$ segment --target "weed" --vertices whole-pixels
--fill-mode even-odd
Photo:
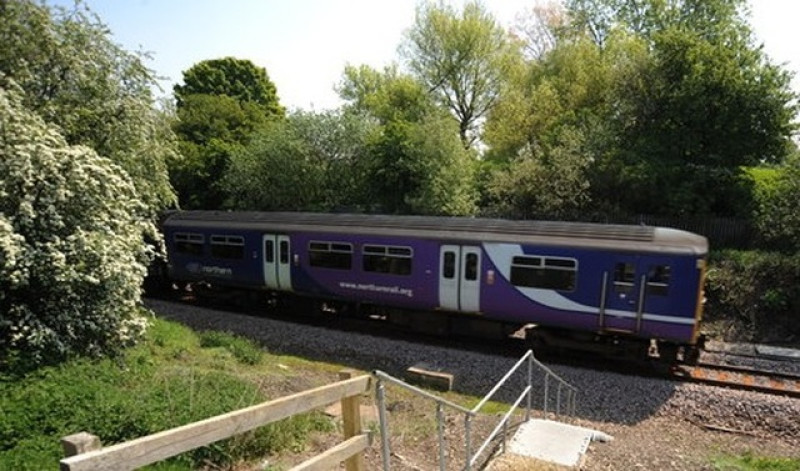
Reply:
[[[712,462],[715,470],[720,471],[795,471],[800,469],[800,460],[787,458],[772,458],[756,456],[749,452],[741,456],[721,456],[713,459]]]
[[[237,360],[246,365],[256,365],[260,363],[263,357],[263,350],[251,341],[247,339],[226,332],[212,331],[205,331],[200,334],[200,346],[206,348],[223,348],[230,352]]]

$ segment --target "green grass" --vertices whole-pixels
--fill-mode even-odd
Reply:
[[[210,331],[205,331],[200,334],[200,346],[207,348],[221,348],[226,350],[232,354],[235,359],[244,364],[251,365],[256,365],[260,363],[263,357],[263,351],[251,341],[226,332]]]
[[[199,335],[181,325],[157,319],[148,334],[147,340],[118,359],[77,360],[55,367],[46,367],[21,377],[0,381],[0,469],[54,469],[61,458],[60,437],[86,430],[98,436],[104,445],[128,440],[231,411],[270,399],[263,395],[255,378],[270,374],[263,362],[264,352],[251,342],[227,333],[205,332]],[[328,418],[316,412],[290,418],[180,456],[159,464],[154,469],[193,469],[210,462],[222,466],[284,450],[300,450],[312,431],[332,431],[335,425]]]
[[[718,457],[712,460],[713,465],[715,470],[722,471],[795,471],[800,470],[800,459],[759,457],[749,453],[739,456],[724,456]]]

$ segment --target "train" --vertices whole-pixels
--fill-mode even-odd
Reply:
[[[708,245],[706,237],[677,229],[651,226],[457,217],[275,212],[177,211],[165,216],[161,223],[168,260],[161,275],[172,283],[203,293],[230,295],[245,302],[268,299],[270,303],[297,302],[321,312],[378,318],[424,331],[453,335],[520,336],[533,345],[672,361],[695,361],[705,339],[701,332]]]

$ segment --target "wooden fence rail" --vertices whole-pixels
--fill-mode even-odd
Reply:
[[[60,461],[60,470],[65,471],[104,470],[129,470],[148,465],[270,423],[340,401],[342,405],[343,427],[345,441],[325,452],[295,467],[292,471],[307,471],[328,469],[344,461],[347,471],[364,471],[363,451],[370,445],[370,434],[362,432],[360,414],[360,396],[370,390],[371,376],[365,375],[354,377],[350,370],[340,372],[341,381],[179,427],[107,447],[101,447],[99,438],[85,432],[62,438],[62,444],[66,457]]]

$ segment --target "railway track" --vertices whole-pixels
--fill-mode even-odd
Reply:
[[[435,345],[512,357],[517,357],[528,348],[522,339],[507,338],[503,341],[496,341],[479,340],[467,337],[448,338],[429,333],[422,333],[371,319],[316,316],[305,316],[289,315],[280,309],[276,309],[266,316],[289,321],[323,326],[343,331],[357,332],[374,335],[377,329],[383,337],[423,344]],[[683,381],[707,384],[743,390],[800,398],[800,372],[767,371],[765,367],[746,366],[713,362],[706,360],[693,365],[680,364],[673,367],[669,373],[670,377]],[[563,365],[612,371],[627,374],[633,373],[627,364],[611,359],[599,360],[593,355],[581,355],[577,352],[572,355],[566,355],[561,351],[551,352],[545,351],[536,353],[547,361]],[[185,304],[204,305],[192,296],[173,297],[170,301]],[[733,357],[740,359],[759,358],[758,354],[747,354],[725,353],[723,360]],[[645,366],[637,374],[652,376],[655,372]],[[662,369],[657,375],[665,374]],[[708,353],[715,354],[720,352],[710,351]]]
[[[755,391],[778,395],[800,398],[800,374],[775,371],[766,371],[751,367],[744,366],[726,365],[705,362],[701,362],[695,365],[680,365],[675,367],[672,372],[675,377],[681,380],[751,391]]]

